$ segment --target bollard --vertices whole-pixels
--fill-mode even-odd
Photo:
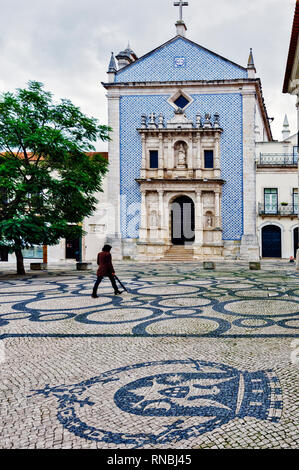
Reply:
[[[47,266],[43,263],[30,263],[30,270],[36,271],[40,271],[45,269],[46,267]]]
[[[92,263],[82,262],[78,262],[76,265],[76,269],[79,271],[86,271],[91,269]]]
[[[214,270],[215,268],[215,263],[213,262],[203,262],[203,269],[208,270]]]
[[[261,263],[259,262],[249,262],[249,266],[250,270],[261,270]]]

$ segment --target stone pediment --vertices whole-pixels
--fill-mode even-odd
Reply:
[[[192,120],[189,120],[182,110],[179,108],[175,113],[173,118],[167,122],[167,126],[165,126],[169,129],[193,129],[193,124]]]

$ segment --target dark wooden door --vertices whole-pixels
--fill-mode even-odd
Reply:
[[[172,244],[177,245],[183,245],[188,242],[190,243],[194,242],[195,238],[195,215],[194,204],[191,198],[185,196],[181,196],[174,200],[172,204],[171,215]]]
[[[278,226],[270,225],[262,228],[262,257],[281,258],[282,254],[281,249],[281,230]]]

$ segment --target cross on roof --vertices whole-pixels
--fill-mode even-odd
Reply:
[[[184,6],[188,6],[190,4],[186,1],[181,0],[179,1],[174,2],[174,6],[179,6],[180,8],[180,21],[183,21],[183,8]]]

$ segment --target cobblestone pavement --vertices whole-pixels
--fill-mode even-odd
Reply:
[[[294,266],[264,262],[262,271],[249,271],[245,264],[223,264],[214,271],[204,271],[196,264],[144,264],[116,263],[118,275],[130,291],[114,297],[109,280],[104,280],[99,289],[100,298],[92,299],[90,295],[95,278],[93,273],[78,273],[68,270],[20,278],[4,277],[0,280],[0,367],[1,375],[0,448],[153,448],[157,449],[244,448],[297,448],[299,443],[298,388],[299,362],[298,310],[299,282]]]

